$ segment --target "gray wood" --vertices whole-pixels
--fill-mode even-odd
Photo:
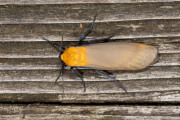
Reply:
[[[180,21],[179,19],[156,20],[151,20],[136,20],[124,21],[118,22],[120,21],[102,22],[96,22],[91,33],[85,38],[87,39],[91,39],[107,37],[109,35],[115,33],[120,29],[122,30],[112,39],[126,39],[145,38],[168,37],[178,37],[177,41],[178,39],[179,41],[180,33],[179,35],[180,27]],[[80,28],[80,23],[49,24],[45,23],[47,24],[12,24],[14,25],[8,24],[3,24],[1,25],[0,34],[0,41],[8,42],[9,41],[38,41],[42,41],[42,37],[44,37],[54,41],[61,41],[62,39],[62,33],[63,35],[64,41],[78,41],[80,36],[89,28],[91,24],[89,23],[83,23],[83,28]],[[90,20],[92,21],[93,17]]]
[[[59,73],[59,70],[57,69],[34,69],[30,69],[10,70],[1,70],[0,73],[1,82],[15,81],[51,81],[51,82],[55,80]],[[132,80],[141,79],[147,79],[166,78],[178,78],[180,77],[179,70],[180,72],[179,66],[173,66],[175,67],[169,66],[164,67],[160,66],[162,67],[150,67],[140,71],[136,71],[132,72],[133,71],[115,71],[113,75],[112,76],[117,78],[119,80],[130,80],[133,82]],[[109,79],[98,74],[92,70],[82,70],[84,73],[84,77],[85,81],[105,81],[109,80]],[[78,76],[73,75],[70,70],[65,70],[64,77],[64,81],[82,81],[76,77]]]
[[[63,83],[61,79],[60,79],[58,84],[54,85],[54,81],[58,75],[58,71],[54,70],[50,70],[28,71],[30,70],[24,71],[25,70],[19,71],[1,71],[1,79],[2,79],[0,88],[1,88],[0,100],[5,102],[9,101],[20,102],[33,102],[37,101],[46,102],[62,102],[66,103],[83,102],[87,103],[92,102],[98,102],[96,103],[103,102],[139,102],[137,101],[145,102],[149,101],[158,102],[178,102],[180,99],[179,93],[180,87],[179,86],[180,71],[179,67],[152,67],[142,72],[134,72],[134,73],[130,71],[124,72],[123,71],[117,72],[114,75],[117,79],[121,81],[123,85],[128,89],[128,93],[126,93],[116,86],[113,81],[96,74],[89,70],[85,70],[84,76],[85,82],[86,80],[87,91],[85,94],[83,91],[83,87],[79,79],[75,76],[69,71],[65,71]]]
[[[51,102],[72,103],[76,104],[81,103],[125,103],[125,102],[132,103],[147,103],[151,102],[166,103],[170,103],[175,102],[173,103],[179,102],[180,94],[179,90],[170,90],[164,91],[158,92],[160,91],[142,92],[133,93],[135,92],[123,93],[118,93],[120,92],[110,93],[89,93],[79,94],[83,92],[83,86],[80,91],[79,89],[79,92],[75,94],[73,93],[61,94],[63,93],[41,93],[37,92],[33,93],[12,93],[0,94],[1,100],[1,102],[45,102]]]
[[[59,80],[59,82],[58,83],[54,85],[54,80],[52,79],[47,80],[49,81],[38,81],[34,79],[33,81],[24,81],[19,80],[13,81],[1,81],[1,92],[0,90],[1,95],[6,92],[7,94],[11,94],[13,97],[13,94],[23,93],[28,95],[29,94],[37,94],[35,93],[44,94],[42,93],[48,94],[52,93],[60,95],[64,93],[65,95],[69,93],[74,94],[82,94],[82,96],[90,93],[94,94],[98,93],[96,94],[107,93],[104,96],[112,95],[116,93],[117,93],[121,94],[118,96],[122,96],[126,94],[131,96],[133,92],[137,94],[149,93],[153,92],[151,93],[167,92],[167,93],[171,91],[171,92],[175,91],[180,90],[179,85],[178,78],[153,78],[149,79],[146,78],[142,79],[138,79],[120,80],[122,83],[127,89],[129,93],[125,93],[118,87],[116,85],[113,80],[100,80],[102,79],[92,80],[86,81],[87,88],[87,92],[85,94],[83,91],[83,87],[80,80],[77,79],[76,81],[72,80],[66,81]],[[132,101],[133,100],[140,100],[144,97],[141,98],[135,98],[137,97],[131,98],[130,96],[125,99]],[[176,100],[179,101],[178,98],[180,96],[174,96],[174,99],[178,99]],[[96,96],[98,97],[95,99],[100,99],[101,97]],[[119,98],[120,100],[124,100],[124,98]],[[95,98],[91,98],[89,100],[93,99]],[[88,100],[84,100],[87,101],[88,103]],[[31,96],[28,97],[31,98]],[[0,99],[3,100],[3,98]],[[31,101],[31,100],[32,99],[28,100]],[[145,97],[146,95],[143,96]],[[51,99],[50,97],[49,100]],[[166,100],[161,100],[164,101]]]
[[[19,0],[13,1],[15,0],[2,0],[0,5],[5,5],[10,4],[10,5],[14,4],[17,5],[15,4],[20,5],[30,5],[28,4],[33,5],[31,4],[35,5],[33,4],[37,5],[42,4],[91,4],[96,3],[100,4],[115,3],[134,3],[149,2],[147,3],[151,2],[155,3],[162,2],[175,2],[180,0],[100,0],[102,1],[96,0],[33,0],[29,1]]]
[[[167,120],[171,119],[172,120],[178,120],[179,118],[179,114],[180,110],[179,106],[122,106],[118,105],[106,106],[99,105],[99,106],[94,105],[92,106],[73,106],[75,105],[70,106],[50,105],[40,105],[36,104],[28,105],[15,105],[1,104],[0,106],[0,110],[1,120],[12,119],[32,119],[59,119],[72,120],[78,119],[82,120],[86,119],[90,120],[94,119],[113,120],[126,119],[131,120],[136,119],[140,119],[144,120],[148,119],[155,120],[160,119]]]
[[[142,120],[148,120],[146,119],[155,120],[162,120],[160,119],[167,120],[179,120],[179,117],[177,116],[167,116],[169,117],[165,116],[120,116],[116,115],[118,116],[104,115],[105,116],[101,115],[97,115],[99,116],[93,115],[89,116],[83,115],[66,115],[52,114],[48,115],[42,114],[44,115],[40,114],[35,114],[37,115],[28,115],[26,116],[25,114],[25,118],[28,120],[37,119],[55,119],[72,120],[93,120],[91,119],[96,120],[96,119],[109,120],[135,120],[133,119]],[[3,120],[8,120],[6,119],[13,120],[16,118],[17,120],[19,119],[23,119],[24,117],[24,115],[21,115],[5,116],[3,114],[2,119]]]
[[[178,2],[161,2],[157,3],[156,2],[152,3],[147,3],[125,4],[77,4],[71,5],[71,8],[68,8],[68,5],[64,4],[66,5],[61,4],[59,5],[55,4],[49,5],[13,5],[15,6],[10,5],[0,6],[1,11],[0,12],[1,17],[0,18],[1,24],[7,24],[28,23],[47,23],[45,24],[54,23],[80,23],[91,22],[96,12],[98,13],[97,21],[95,22],[109,22],[120,21],[137,20],[158,19],[179,19],[180,11],[180,3]]]

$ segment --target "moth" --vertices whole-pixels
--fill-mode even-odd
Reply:
[[[65,66],[69,66],[71,67],[71,71],[81,79],[84,86],[84,91],[85,93],[86,89],[85,83],[82,76],[82,72],[77,68],[88,68],[93,69],[99,74],[111,79],[115,81],[116,84],[126,92],[128,91],[126,89],[119,81],[112,77],[99,71],[100,70],[110,71],[119,70],[141,70],[148,67],[149,66],[154,63],[158,60],[158,49],[154,46],[144,44],[136,43],[109,42],[109,41],[112,37],[116,35],[116,33],[110,35],[106,38],[90,40],[90,42],[93,41],[104,41],[104,43],[82,45],[82,42],[86,35],[90,32],[93,27],[96,18],[96,14],[94,18],[94,19],[89,29],[80,37],[79,44],[76,46],[72,46],[67,49],[66,49],[61,45],[57,43],[51,41],[47,39],[43,38],[43,40],[45,40],[55,47],[58,47],[60,52],[60,60],[62,64],[61,72],[56,80],[57,83],[57,81],[63,73],[64,69]],[[74,69],[75,67],[78,71],[77,73]]]

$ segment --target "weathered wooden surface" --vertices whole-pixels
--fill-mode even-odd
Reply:
[[[98,0],[89,1],[76,0],[72,1],[56,0],[40,0],[36,1],[12,0],[4,0],[0,2],[0,95],[0,103],[6,102],[6,104],[0,104],[0,119],[67,119],[104,119],[108,120],[115,119],[151,119],[155,120],[160,119],[170,119],[179,120],[180,107],[178,105],[180,102],[180,4],[179,0],[111,0],[113,1],[105,0],[100,1]],[[87,91],[83,93],[83,87],[80,80],[66,68],[62,81],[61,78],[58,83],[54,85],[54,82],[59,73],[59,69],[61,65],[58,59],[58,52],[50,45],[41,39],[44,37],[60,43],[63,33],[63,45],[67,48],[72,45],[76,45],[79,38],[89,27],[96,12],[98,13],[97,19],[92,31],[86,38],[86,40],[105,37],[121,29],[121,31],[114,37],[112,41],[119,42],[135,42],[149,44],[158,47],[159,51],[159,61],[148,68],[140,71],[116,71],[112,76],[121,82],[127,89],[128,93],[126,93],[116,86],[113,81],[97,74],[92,70],[84,69],[84,80],[86,81]],[[28,105],[28,103],[37,103],[45,103],[45,105],[41,104]],[[74,106],[70,104],[64,105],[66,103],[80,104]],[[23,103],[25,104],[7,104],[12,102],[13,103]],[[52,104],[46,103],[59,103],[63,105]],[[122,107],[115,104],[124,104]],[[147,104],[139,106],[134,104]],[[87,103],[89,104],[79,105],[82,103]],[[93,106],[91,103],[97,103]],[[135,105],[127,105],[132,103]]]
[[[98,13],[97,19],[93,31],[87,38],[88,39],[96,37],[104,37],[110,34],[115,32],[119,29],[123,30],[114,38],[125,39],[133,38],[166,37],[179,37],[180,21],[179,23],[180,13],[180,3],[178,2],[163,3],[146,3],[124,4],[88,4],[80,4],[71,5],[71,8],[68,8],[68,5],[28,5],[24,6],[20,5],[14,6],[12,5],[0,6],[0,16],[1,30],[0,41],[40,41],[42,37],[46,37],[52,40],[60,41],[63,29],[64,31],[63,35],[64,37],[64,41],[72,41],[77,40],[80,36],[89,26],[96,12]],[[81,22],[82,24],[82,29],[79,28]]]
[[[6,102],[10,101],[27,102],[39,101],[40,102],[66,102],[70,103],[79,102],[124,102],[141,102],[145,101],[154,102],[163,102],[167,101],[172,102],[180,101],[179,91],[180,67],[180,23],[179,19],[180,13],[180,2],[172,2],[168,3],[164,2],[146,3],[147,2],[137,3],[119,4],[73,4],[69,6],[65,4],[43,5],[28,5],[28,3],[24,5],[12,5],[0,6],[1,11],[0,24],[1,22],[0,37],[0,71],[1,89],[0,100]],[[67,69],[64,75],[63,81],[59,80],[59,84],[55,85],[53,83],[59,73],[60,63],[58,59],[58,52],[46,42],[42,40],[42,36],[54,41],[61,41],[62,35],[63,33],[63,43],[66,48],[69,46],[76,45],[79,37],[89,27],[94,15],[97,10],[98,14],[96,22],[92,32],[86,39],[103,38],[115,32],[119,29],[122,30],[113,39],[112,41],[121,42],[136,42],[148,44],[158,47],[160,55],[157,63],[144,70],[134,72],[130,71],[117,71],[112,76],[121,81],[127,89],[129,93],[125,93],[119,88],[112,81],[97,74],[91,70],[84,70],[84,76],[87,86],[87,92],[84,94],[80,80]],[[80,27],[80,23],[82,23],[82,28]]]
[[[79,4],[71,5],[70,8],[66,5],[61,5],[63,4],[57,5],[12,5],[0,6],[1,12],[1,18],[0,16],[1,23],[6,23],[10,24],[17,23],[61,23],[80,23],[91,22],[93,17],[97,11],[98,15],[96,22],[111,22],[120,21],[141,20],[152,19],[150,20],[157,19],[179,19],[180,3],[178,2],[166,2],[168,3],[162,2],[164,3],[158,2],[160,3],[146,3],[124,4]]]
[[[134,3],[149,2],[147,3],[152,2],[171,2],[180,1],[178,0],[100,0],[102,1],[96,0],[30,0],[32,1],[24,0],[1,0],[1,1],[0,5],[4,5],[11,4],[9,5],[15,4],[19,5],[20,4],[24,5],[25,4],[37,4],[35,5],[42,4],[92,4],[94,3],[103,4],[110,3],[108,4],[113,3]]]
[[[127,106],[119,105],[103,106],[99,105],[99,106],[94,105],[88,106],[90,105],[83,106],[79,106],[75,105],[69,106],[49,105],[40,105],[36,104],[30,105],[7,105],[1,104],[0,106],[0,110],[1,120],[14,120],[14,118],[21,119],[32,119],[54,119],[73,120],[77,119],[82,120],[90,120],[94,119],[103,120],[122,120],[126,119],[131,120],[137,119],[144,120],[150,119],[151,120],[157,120],[161,119],[166,120],[177,120],[179,119],[180,107],[178,106]]]

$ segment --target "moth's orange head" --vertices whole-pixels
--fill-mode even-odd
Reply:
[[[66,65],[71,66],[86,66],[88,61],[86,57],[86,52],[87,48],[85,47],[69,47],[69,48],[65,50],[63,54],[61,55],[61,59],[63,60]]]

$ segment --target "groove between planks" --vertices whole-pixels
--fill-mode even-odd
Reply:
[[[24,118],[28,120],[35,119],[55,119],[76,120],[76,119],[81,120],[85,120],[85,119],[87,120],[98,119],[102,120],[100,119],[111,120],[120,120],[118,119],[127,120],[125,119],[131,120],[135,120],[133,119],[140,120],[145,120],[149,119],[153,120],[157,120],[161,119],[166,120],[179,120],[179,117],[177,116],[127,116],[115,115],[117,116],[113,115],[89,115],[91,116],[85,115],[66,115],[52,114],[48,115],[44,114],[28,115],[30,114],[26,115],[2,115],[2,120],[12,119],[13,120],[16,118],[18,119],[20,118]]]
[[[23,114],[28,115],[36,114],[41,115],[39,114],[44,114],[51,115],[49,114],[64,115],[83,115],[87,116],[92,115],[112,115],[119,116],[117,115],[126,116],[155,116],[162,116],[166,117],[175,116],[179,117],[180,107],[178,106],[163,106],[165,105],[159,106],[145,106],[147,105],[142,106],[134,105],[135,106],[127,105],[129,106],[121,105],[113,105],[109,106],[99,105],[90,105],[92,106],[86,105],[61,105],[55,105],[49,104],[45,105],[39,104],[20,105],[16,104],[13,105],[9,104],[0,104],[0,114],[3,115],[17,115],[22,116]]]
[[[168,2],[176,2],[180,0],[100,0],[102,1],[96,0],[90,0],[92,1],[86,0],[64,0],[66,1],[62,0],[47,0],[31,1],[25,1],[21,0],[15,1],[7,0],[3,0],[0,5],[9,5],[7,4],[14,5],[34,5],[49,4],[105,4],[120,3],[144,3],[148,2],[148,3],[152,2],[153,3]]]
[[[71,103],[115,103],[124,102],[129,103],[133,102],[134,103],[139,102],[143,103],[144,102],[149,102],[164,103],[171,102],[178,103],[180,99],[180,91],[178,90],[171,90],[159,91],[139,92],[132,92],[124,93],[126,92],[119,93],[121,92],[111,93],[89,93],[84,93],[83,90],[79,90],[79,92],[75,94],[73,93],[69,93],[65,94],[61,93],[31,93],[8,93],[0,94],[1,102],[11,102],[9,101],[16,102],[47,102],[45,103],[52,102]]]

